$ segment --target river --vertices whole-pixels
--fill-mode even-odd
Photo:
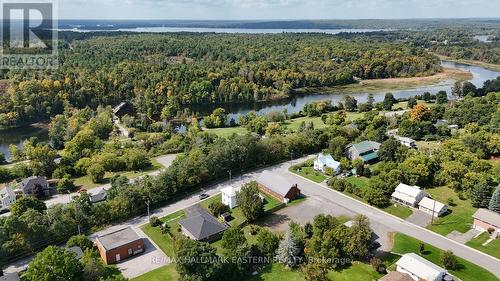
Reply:
[[[265,114],[274,111],[282,111],[286,109],[288,113],[299,113],[305,104],[315,101],[330,100],[335,104],[341,101],[346,93],[336,92],[331,93],[312,94],[296,96],[290,100],[284,100],[280,101],[250,104],[229,105],[224,107],[229,114],[229,119],[238,120],[239,115],[246,114],[251,111],[255,111],[259,114]],[[500,72],[487,69],[483,67],[447,61],[443,61],[441,66],[449,68],[454,68],[470,72],[474,76],[470,81],[478,87],[482,87],[485,81],[494,79],[500,75]],[[423,93],[427,91],[434,94],[442,90],[447,91],[449,95],[455,81],[451,79],[433,85],[401,90],[395,90],[391,91],[396,99],[403,98],[409,98]],[[368,92],[359,92],[357,93],[349,93],[349,95],[355,97],[359,103],[367,102]],[[381,92],[372,93],[376,102],[383,101],[386,91]]]
[[[286,109],[289,113],[297,113],[308,103],[321,100],[330,100],[334,103],[341,101],[345,94],[336,92],[330,93],[301,95],[289,100],[250,104],[228,105],[224,107],[229,114],[230,119],[238,120],[238,117],[251,111],[255,111],[259,114],[263,114],[274,111],[282,111]],[[0,131],[0,150],[9,160],[10,156],[8,149],[9,144],[21,145],[23,141],[34,136],[45,142],[48,138],[48,132],[46,127],[27,127]],[[470,81],[478,87],[481,87],[486,80],[490,80],[500,76],[500,72],[487,69],[480,66],[476,66],[446,61],[441,63],[445,67],[458,69],[471,72],[473,77]],[[451,88],[454,82],[453,80],[447,80],[434,85],[402,90],[391,91],[396,98],[409,98],[423,93],[427,91],[433,93],[443,90],[451,94]],[[369,93],[365,92],[349,93],[361,103],[366,102]],[[376,102],[382,101],[386,91],[373,94]],[[205,106],[200,112],[208,112],[217,106]]]

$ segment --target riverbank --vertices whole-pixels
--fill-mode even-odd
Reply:
[[[373,93],[386,92],[410,89],[441,84],[452,84],[452,81],[461,80],[469,80],[473,78],[472,73],[460,69],[443,67],[443,71],[433,75],[420,77],[397,78],[379,79],[363,80],[358,83],[342,86],[330,87],[308,88],[297,89],[296,93],[302,94],[321,93],[357,93],[361,92],[366,93]]]
[[[495,71],[500,71],[500,65],[496,64],[488,63],[476,60],[455,59],[454,58],[436,54],[434,54],[437,56],[442,60],[458,63],[459,63],[478,66]]]

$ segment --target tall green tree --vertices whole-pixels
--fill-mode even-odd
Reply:
[[[500,214],[500,188],[497,187],[489,203],[488,209],[495,212]]]
[[[264,211],[264,205],[259,196],[260,193],[256,182],[252,181],[243,185],[240,191],[237,195],[237,199],[238,205],[241,209],[246,219],[250,222],[254,221],[263,215]]]
[[[49,246],[42,252],[37,255],[29,264],[28,269],[24,275],[23,273],[23,279],[30,281],[73,281],[82,280],[82,266],[76,258],[75,254],[63,248],[53,246]]]

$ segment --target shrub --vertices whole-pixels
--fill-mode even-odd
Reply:
[[[157,217],[156,216],[152,216],[149,221],[150,225],[153,227],[157,227],[161,225],[162,224],[161,220]]]
[[[452,270],[456,269],[457,267],[457,259],[453,252],[451,251],[443,251],[441,255],[441,262],[445,268],[445,269]]]

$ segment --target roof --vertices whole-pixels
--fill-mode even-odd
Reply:
[[[76,254],[76,258],[79,259],[83,256],[83,252],[81,248],[77,246],[72,246],[74,247],[67,248],[67,250],[72,252]]]
[[[42,177],[38,176],[33,176],[23,179],[19,185],[20,189],[22,189],[24,192],[24,188],[30,188],[30,189],[35,187],[35,185],[40,185],[45,188],[49,187],[48,186],[48,183],[46,179]]]
[[[221,223],[204,209],[199,207],[198,209],[194,210],[190,217],[186,219],[179,221],[179,224],[187,231],[197,240],[202,240],[207,238],[211,236],[222,232],[226,230],[227,226]]]
[[[20,279],[18,273],[7,273],[3,276],[0,276],[0,281],[20,281]]]
[[[360,155],[365,153],[377,150],[379,150],[381,144],[377,142],[371,141],[362,141],[364,142],[357,143],[352,145],[353,148],[357,150]]]
[[[0,185],[0,198],[3,198],[9,195],[10,196],[14,196],[15,198],[15,194],[12,189],[4,185]]]
[[[447,273],[446,270],[423,258],[414,253],[406,253],[397,261],[396,265],[400,267],[422,279],[427,280],[435,280],[442,272]]]
[[[230,196],[231,197],[232,197],[236,196],[236,192],[237,192],[235,188],[232,186],[228,186],[224,188],[220,191],[224,194],[226,194]]]
[[[361,156],[361,158],[362,158],[364,162],[368,162],[370,161],[378,158],[378,156],[377,152],[371,152],[373,153],[369,153]]]
[[[477,210],[473,217],[480,220],[497,227],[500,227],[500,214],[496,213],[487,209],[482,208]]]
[[[317,157],[317,161],[321,162],[323,165],[331,168],[335,170],[340,166],[340,162],[337,161],[333,159],[333,158],[330,154],[326,154],[320,153]]]
[[[115,249],[135,241],[142,239],[131,227],[127,227],[119,230],[98,236],[96,240],[107,250]]]
[[[291,187],[295,185],[296,184],[283,177],[277,174],[268,171],[264,171],[259,177],[257,180],[258,183],[268,188],[284,197],[290,191]]]
[[[396,188],[392,195],[392,197],[396,198],[403,201],[412,203],[416,203],[416,197],[420,195],[423,191],[417,186],[411,186],[401,183],[396,187]]]
[[[399,140],[401,142],[411,143],[415,143],[416,142],[415,140],[408,137],[405,137],[397,136],[397,140]]]
[[[105,189],[103,189],[96,194],[90,194],[90,200],[92,203],[96,203],[101,202],[106,200],[107,196],[107,190]]]
[[[427,197],[425,197],[420,201],[419,205],[427,209],[432,210],[439,213],[446,205],[442,203]]]
[[[396,271],[392,271],[380,279],[378,280],[381,281],[414,281],[409,274],[405,273],[398,272]]]

